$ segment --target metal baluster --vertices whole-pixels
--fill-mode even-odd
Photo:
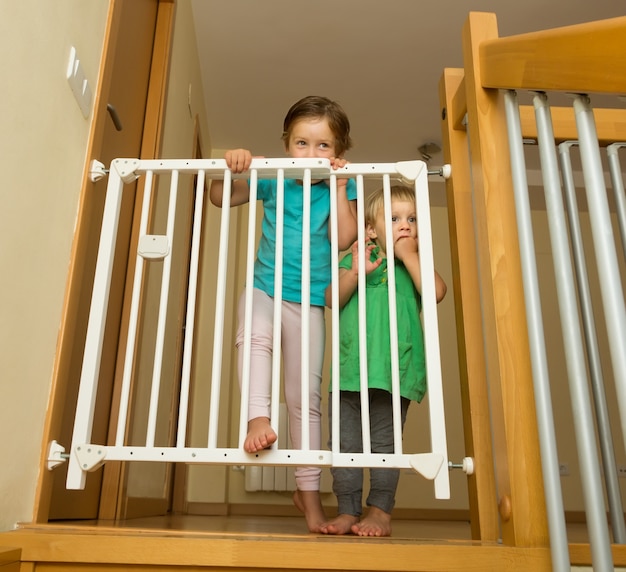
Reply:
[[[566,364],[572,404],[572,410],[576,412],[574,425],[586,514],[589,530],[594,569],[612,571],[613,565],[600,473],[597,463],[598,453],[596,446],[593,415],[591,409],[581,330],[574,286],[575,282],[570,257],[566,225],[550,111],[545,94],[538,94],[533,98],[538,132],[538,139],[554,263],[559,306],[566,358]]]
[[[533,235],[528,192],[522,134],[517,95],[514,91],[506,91],[504,95],[516,211],[529,338],[538,430],[540,441],[540,447],[553,569],[557,572],[570,572],[569,553],[558,464],[558,459],[545,346]]]
[[[613,442],[606,398],[592,304],[578,212],[578,208],[569,151],[570,147],[578,143],[569,141],[559,144],[559,154],[564,186],[564,194],[568,216],[568,223],[579,296],[580,310],[583,323],[588,360],[598,431],[598,439],[601,450],[609,510],[614,540],[622,545],[626,539],[626,535],[620,489],[618,481]]]

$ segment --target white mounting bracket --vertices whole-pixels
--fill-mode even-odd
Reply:
[[[89,176],[90,180],[94,183],[100,180],[105,177],[108,172],[105,167],[103,163],[97,160],[92,160],[90,164],[89,172]]]
[[[444,164],[438,169],[436,169],[432,171],[429,170],[428,174],[431,175],[438,175],[447,180],[451,176],[452,172],[452,169],[450,164]]]
[[[404,161],[396,163],[396,168],[398,172],[406,181],[413,182],[416,180],[422,171],[427,166],[425,162],[418,160],[412,161]],[[440,176],[445,179],[448,179],[451,175],[452,169],[450,164],[445,164],[437,169],[427,171],[427,175],[431,176],[436,175]]]
[[[89,472],[94,471],[102,465],[106,456],[106,448],[104,447],[90,444],[84,444],[82,445],[78,445],[75,450],[75,454],[79,462],[80,467],[83,471],[87,471]]]
[[[55,440],[52,440],[49,445],[48,449],[47,462],[47,469],[50,471],[66,461],[69,456],[68,454],[65,454],[65,448],[61,445]]]
[[[464,457],[461,464],[450,462],[448,464],[449,469],[455,469],[460,468],[468,475],[473,475],[475,470],[474,461],[472,457]]]

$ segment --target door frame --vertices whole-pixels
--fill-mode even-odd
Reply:
[[[167,85],[169,77],[170,57],[174,30],[175,8],[176,0],[158,0],[158,5],[143,133],[140,156],[141,160],[160,157],[162,141],[162,130],[166,105]],[[168,498],[129,498],[127,492],[128,471],[126,466],[118,461],[104,464],[100,508],[98,515],[100,519],[120,519],[163,514],[168,510],[171,500],[168,493]],[[130,257],[125,277],[126,289],[122,310],[121,332],[127,332],[130,315],[130,304],[134,267],[134,258]],[[117,362],[110,419],[117,419],[121,386],[121,375],[124,359],[123,351],[119,351]],[[137,187],[136,207],[133,223],[132,235],[130,241],[131,249],[137,246],[143,196],[143,180]],[[109,431],[109,441],[115,440],[115,427],[111,425]],[[119,339],[120,347],[125,344],[126,337],[122,335]],[[167,470],[167,480],[171,481],[171,469]],[[164,490],[169,491],[171,487],[167,485]]]

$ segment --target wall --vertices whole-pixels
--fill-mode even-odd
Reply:
[[[73,236],[91,118],[84,118],[73,96],[65,76],[70,47],[76,47],[92,90],[96,91],[104,33],[107,20],[108,0],[57,0],[50,2],[22,0],[0,3],[0,74],[2,78],[2,105],[0,109],[0,163],[4,179],[0,188],[0,341],[0,435],[0,457],[4,461],[0,474],[0,530],[12,529],[17,522],[32,520],[36,482],[40,466],[41,442]]]

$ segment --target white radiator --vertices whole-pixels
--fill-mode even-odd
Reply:
[[[223,342],[225,318],[226,276],[231,272],[228,240],[231,211],[229,201],[232,176],[224,160],[156,160],[116,159],[111,163],[95,278],[68,470],[67,488],[74,489],[84,488],[86,471],[93,471],[109,460],[200,463],[252,466],[250,488],[258,486],[261,471],[261,490],[291,490],[289,474],[295,466],[338,466],[411,468],[433,482],[436,498],[449,498],[449,477],[435,290],[427,165],[421,161],[393,163],[350,164],[338,171],[331,170],[329,161],[324,159],[253,159],[249,174],[252,198],[256,196],[256,181],[260,178],[292,178],[304,180],[304,193],[310,192],[311,179],[328,179],[331,190],[331,229],[335,285],[338,267],[336,197],[337,176],[354,179],[357,189],[359,220],[363,221],[365,179],[385,188],[388,197],[391,180],[399,180],[415,186],[421,263],[424,275],[422,293],[428,385],[428,402],[431,442],[423,452],[403,453],[400,424],[396,426],[395,454],[374,454],[369,451],[369,412],[364,409],[364,454],[342,454],[337,450],[295,450],[288,447],[286,438],[279,439],[278,445],[256,454],[248,454],[241,448],[247,427],[247,396],[245,374],[242,392],[238,446],[218,446],[219,416],[229,412],[220,411]],[[111,444],[93,443],[91,435],[109,293],[123,187],[145,176],[139,234],[140,238],[133,277],[129,325],[124,359],[116,437]],[[186,323],[176,440],[172,445],[158,446],[157,423],[165,339],[169,285],[172,279],[171,256],[177,200],[180,175],[196,175],[194,218],[191,244]],[[204,443],[190,447],[188,436],[193,340],[205,186],[206,179],[223,178],[225,189],[215,273],[217,279],[208,432]],[[162,260],[161,288],[156,321],[155,348],[151,387],[143,408],[147,410],[145,430],[137,431],[129,422],[137,406],[132,389],[140,314],[148,309],[140,303],[142,278],[147,265]],[[153,207],[153,189],[155,178],[162,175],[170,177],[166,234],[156,235],[149,232],[149,213]],[[332,312],[333,375],[338,375],[338,312]],[[248,236],[256,237],[256,200],[250,200]],[[280,387],[272,387],[272,420],[279,416]],[[308,443],[308,404],[303,401],[303,443]],[[248,245],[248,273],[254,260],[255,246],[253,238]],[[303,288],[303,310],[309,307],[308,288]],[[394,409],[399,402],[399,395],[394,395]],[[302,391],[303,399],[308,399],[308,391]],[[305,206],[304,221],[310,214]],[[303,248],[310,247],[305,237]]]

